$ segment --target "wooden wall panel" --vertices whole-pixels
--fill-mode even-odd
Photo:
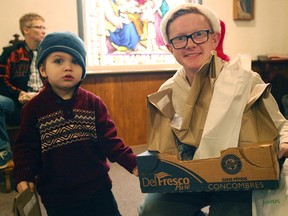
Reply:
[[[111,116],[117,126],[118,134],[125,142],[128,146],[145,144],[147,140],[147,118],[146,99],[147,95],[157,91],[161,84],[171,77],[176,72],[158,72],[119,74],[88,74],[86,78],[83,80],[82,87],[101,97],[108,108]]]
[[[121,88],[122,90],[121,76],[117,75],[113,76],[99,75],[88,75],[83,81],[82,85],[81,86],[87,90],[92,92],[97,95],[101,97],[108,108],[108,109],[113,120],[115,121],[117,128],[123,128],[124,126],[120,120],[122,115],[122,99]]]
[[[147,77],[139,75],[135,76],[122,76],[122,87],[123,85],[122,93],[124,98],[123,103],[123,107],[124,113],[123,112],[124,132],[125,141],[130,145],[133,145],[133,143],[142,142],[137,144],[145,144],[145,128],[146,124],[145,120],[146,114],[145,106],[146,100],[146,95],[148,91],[148,86]]]

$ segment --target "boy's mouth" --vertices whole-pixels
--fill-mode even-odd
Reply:
[[[65,79],[69,79],[69,80],[73,79],[73,76],[68,74],[63,77]]]

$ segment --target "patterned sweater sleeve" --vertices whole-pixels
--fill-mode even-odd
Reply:
[[[108,111],[106,106],[102,100],[98,96],[98,101],[97,106],[95,111],[96,113],[96,122],[97,134],[100,147],[102,151],[107,157],[111,162],[116,162],[130,172],[135,168],[136,164],[136,155],[133,153],[131,148],[125,145],[123,141],[117,134],[117,129],[115,124],[111,118]]]
[[[39,134],[37,128],[37,123],[32,107],[27,104],[23,109],[21,115],[21,120],[20,129],[17,137],[13,146],[13,158],[15,165],[15,167],[13,172],[15,180],[16,185],[22,181],[26,181],[35,182],[35,177],[39,174],[41,167],[41,147]]]

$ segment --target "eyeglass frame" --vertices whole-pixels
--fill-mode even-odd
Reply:
[[[44,26],[27,26],[27,28],[35,28],[39,30],[46,30],[46,27]]]
[[[177,36],[169,40],[170,44],[174,47],[173,48],[178,50],[181,49],[186,48],[186,47],[188,43],[188,39],[191,39],[194,43],[198,45],[201,44],[202,44],[208,41],[209,39],[209,34],[214,34],[214,32],[208,29],[203,29],[205,30],[200,30],[192,33],[192,34],[187,35],[183,35]],[[205,41],[199,43],[194,41],[193,37],[192,36],[200,32],[204,32],[202,31],[206,32],[207,36],[205,37],[207,37]],[[185,46],[184,46],[180,48],[176,48],[174,45],[173,40],[177,38],[179,38],[180,37],[184,37],[186,38],[186,42]]]

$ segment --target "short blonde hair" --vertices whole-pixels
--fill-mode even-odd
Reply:
[[[36,20],[40,20],[44,22],[45,22],[44,18],[38,14],[34,13],[26,13],[28,14],[24,14],[20,19],[19,22],[20,30],[24,37],[24,27],[28,27],[31,26],[32,21]]]

